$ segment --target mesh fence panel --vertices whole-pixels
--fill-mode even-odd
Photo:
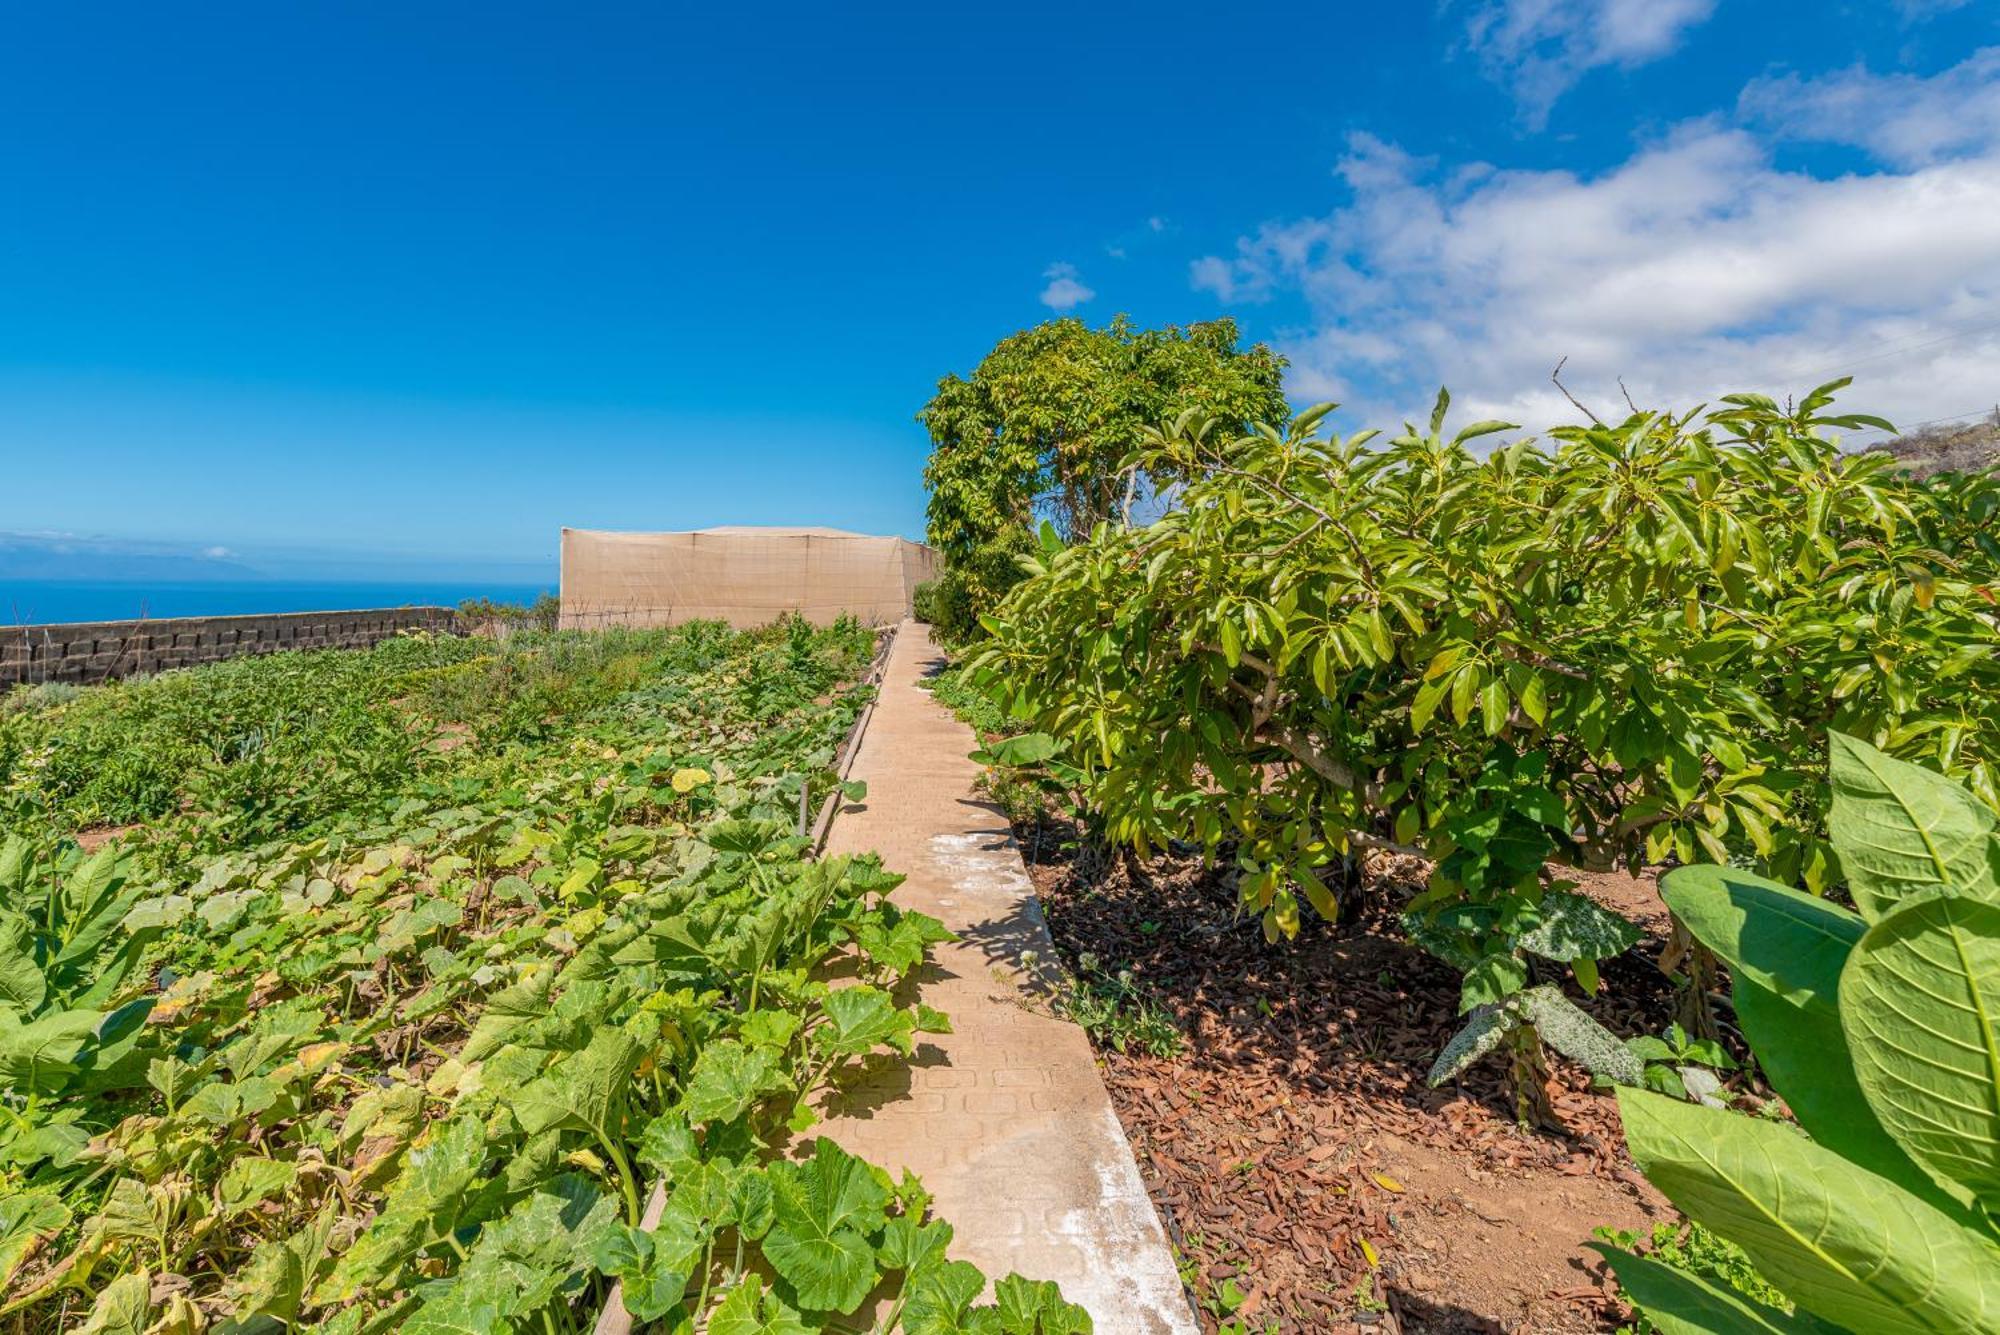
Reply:
[[[672,533],[630,533],[564,529],[561,537],[561,625],[577,629],[608,625],[665,626],[700,619],[720,619],[740,628],[764,625],[791,611],[823,625],[848,612],[868,624],[887,624],[909,616],[915,585],[933,577],[936,557],[930,548],[898,538],[854,534],[828,529],[724,528]]]

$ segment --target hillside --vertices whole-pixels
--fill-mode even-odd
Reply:
[[[1881,446],[1904,462],[1911,472],[1920,477],[1948,471],[1963,472],[1989,471],[2000,467],[2000,406],[1991,415],[1969,422],[1940,424],[1909,432],[1886,442]]]

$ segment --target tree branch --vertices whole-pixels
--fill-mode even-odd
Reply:
[[[1594,423],[1600,426],[1606,425],[1599,417],[1576,398],[1560,380],[1559,375],[1567,360],[1566,354],[1551,372],[1551,380],[1570,402]]]

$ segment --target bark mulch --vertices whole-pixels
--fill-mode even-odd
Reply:
[[[1496,1060],[1479,1065],[1454,1087],[1426,1088],[1428,1066],[1457,1026],[1457,975],[1401,940],[1396,915],[1422,868],[1392,857],[1372,867],[1360,921],[1332,926],[1308,916],[1296,940],[1267,945],[1254,918],[1238,917],[1228,875],[1187,859],[1115,863],[1085,875],[1065,851],[1068,829],[1046,825],[1019,831],[1056,941],[1070,969],[1130,975],[1131,986],[1169,1011],[1186,1041],[1174,1058],[1101,1047],[1105,1077],[1210,1332],[1578,1332],[1614,1330],[1619,1309],[1596,1258],[1577,1250],[1596,1223],[1639,1224],[1660,1205],[1626,1158],[1614,1102],[1579,1069],[1558,1061],[1550,1092],[1566,1131],[1529,1133],[1517,1128]],[[1673,987],[1646,958],[1657,940],[1605,965],[1601,995],[1577,1000],[1619,1034],[1660,1033],[1673,1015]],[[1400,1181],[1382,1165],[1402,1165],[1412,1181]]]

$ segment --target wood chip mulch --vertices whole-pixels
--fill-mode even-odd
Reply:
[[[1456,1087],[1426,1088],[1429,1064],[1457,1026],[1457,975],[1401,940],[1395,916],[1421,868],[1392,859],[1372,868],[1361,921],[1335,926],[1308,918],[1296,940],[1269,945],[1252,917],[1238,917],[1229,877],[1187,858],[1112,866],[1086,878],[1064,852],[1068,829],[1045,826],[1020,830],[1056,944],[1072,971],[1086,955],[1101,973],[1129,970],[1132,985],[1172,1013],[1186,1041],[1176,1058],[1103,1049],[1104,1074],[1209,1331],[1290,1332],[1503,1332],[1528,1329],[1517,1316],[1470,1311],[1400,1280],[1411,1203],[1403,1184],[1378,1171],[1374,1146],[1387,1142],[1439,1157],[1460,1173],[1536,1182],[1588,1178],[1644,1188],[1624,1152],[1615,1105],[1581,1070],[1558,1062],[1551,1093],[1568,1134],[1528,1133],[1517,1128],[1496,1060],[1479,1064]],[[1606,964],[1600,997],[1578,1000],[1618,1034],[1659,1033],[1672,1016],[1672,985],[1648,961],[1657,941]],[[1534,1330],[1610,1331],[1619,1309],[1600,1270],[1526,1296],[1569,1312],[1560,1326],[1534,1324]],[[1495,1284],[1520,1283],[1504,1253],[1493,1258]],[[1471,1218],[1482,1210],[1476,1193],[1451,1193]]]

